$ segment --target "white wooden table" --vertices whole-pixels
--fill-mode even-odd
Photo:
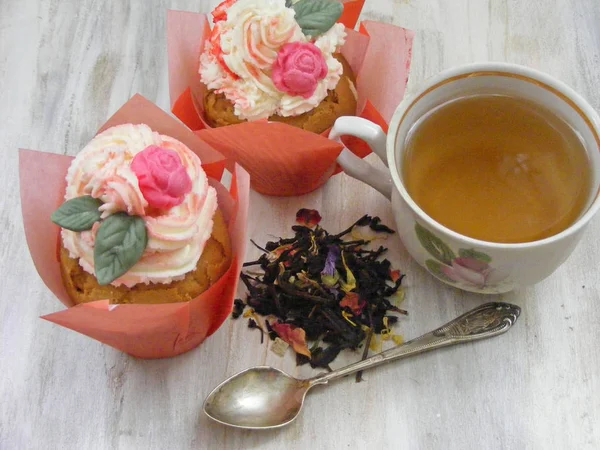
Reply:
[[[131,96],[138,92],[167,110],[168,104],[165,33],[166,8],[209,12],[218,0],[0,0],[0,138],[3,162],[0,210],[0,449],[18,449],[357,448],[464,449],[587,449],[600,448],[600,220],[593,221],[584,242],[554,276],[536,286],[499,297],[522,306],[524,313],[514,329],[502,337],[432,353],[370,371],[359,385],[349,378],[311,393],[301,419],[283,430],[260,433],[234,430],[211,423],[201,412],[201,403],[210,390],[227,376],[252,365],[269,364],[302,376],[314,373],[309,369],[297,370],[290,352],[282,359],[259,344],[258,332],[246,328],[245,322],[228,320],[218,332],[197,349],[175,359],[152,361],[137,360],[81,335],[40,320],[38,316],[63,309],[40,280],[28,254],[20,214],[17,165],[17,146],[74,155],[91,137],[98,127]],[[497,60],[528,64],[564,80],[600,109],[600,3],[596,0],[368,0],[362,17],[392,23],[416,30],[410,88],[443,69],[470,61]],[[366,212],[392,222],[388,203],[377,192],[341,174],[315,193],[299,198],[267,198],[252,192],[249,236],[263,243],[272,235],[286,234],[299,207],[319,208],[325,228],[338,231]],[[423,333],[487,299],[442,285],[411,261],[395,237],[388,240],[391,260],[406,273],[408,318],[402,320],[399,328],[407,339]],[[336,367],[359,356],[352,353],[335,362]],[[258,254],[249,248],[248,259]]]

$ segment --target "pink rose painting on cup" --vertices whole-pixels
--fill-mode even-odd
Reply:
[[[458,250],[458,257],[448,245],[420,224],[415,224],[415,231],[418,239],[422,246],[434,259],[427,259],[425,263],[429,272],[443,281],[456,286],[463,286],[471,290],[487,291],[493,290],[495,286],[505,281],[507,276],[503,271],[493,267],[491,257],[485,253],[472,249],[462,248]]]

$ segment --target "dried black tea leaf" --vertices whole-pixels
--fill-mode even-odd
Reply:
[[[236,319],[240,317],[242,315],[246,305],[241,299],[235,299],[232,314],[232,318]]]

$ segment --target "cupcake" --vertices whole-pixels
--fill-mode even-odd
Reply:
[[[60,263],[62,279],[69,296],[77,304],[106,299],[112,304],[150,304],[183,302],[192,300],[213,285],[229,268],[232,250],[226,224],[217,203],[217,192],[211,187],[197,155],[176,139],[154,132],[146,125],[127,124],[110,128],[95,137],[73,160],[68,170],[65,202],[52,216],[52,221],[61,227]]]
[[[226,0],[213,11],[214,27],[201,55],[199,70],[201,82],[206,86],[202,100],[205,121],[211,126],[217,127],[264,119],[281,122],[319,134],[330,128],[338,117],[356,114],[357,98],[354,75],[349,65],[340,52],[346,38],[345,25],[336,22],[344,9],[340,3],[327,0],[315,2],[308,0]]]

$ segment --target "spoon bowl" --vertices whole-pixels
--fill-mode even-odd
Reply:
[[[277,369],[266,366],[260,366],[240,372],[222,383],[213,390],[206,399],[204,405],[204,411],[211,419],[226,425],[248,429],[257,429],[281,427],[294,420],[301,410],[306,393],[311,386],[308,380],[298,380]]]

